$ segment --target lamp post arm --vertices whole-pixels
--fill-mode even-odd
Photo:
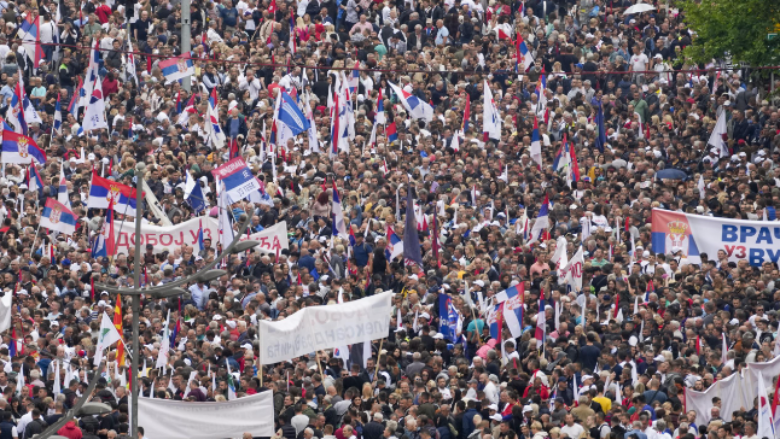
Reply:
[[[100,374],[105,363],[105,361],[101,361],[100,366],[99,364],[90,383],[84,394],[73,407],[64,414],[58,421],[51,425],[42,433],[36,436],[36,439],[46,439],[57,433],[58,430],[65,426],[65,424],[74,418],[81,408],[92,398],[92,394],[94,391],[101,376]]]

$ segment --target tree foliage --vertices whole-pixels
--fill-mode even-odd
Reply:
[[[780,24],[780,1],[776,0],[684,0],[680,6],[685,13],[685,21],[690,29],[696,32],[692,45],[685,49],[685,55],[697,63],[707,63],[714,59],[723,59],[726,52],[730,52],[735,63],[748,62],[752,67],[780,65],[780,36],[768,41],[767,34],[774,33],[775,25]]]

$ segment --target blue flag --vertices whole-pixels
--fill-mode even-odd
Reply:
[[[194,179],[188,171],[187,173],[187,179],[185,185],[185,194],[189,194],[185,198],[196,213],[197,214],[206,209],[206,204],[202,189],[198,181]]]

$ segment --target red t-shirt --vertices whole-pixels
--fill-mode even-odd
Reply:
[[[110,15],[111,17],[112,12],[111,8],[104,4],[97,8],[95,12],[100,20],[101,24],[106,24],[109,20]]]

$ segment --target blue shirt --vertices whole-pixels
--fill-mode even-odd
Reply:
[[[192,299],[199,310],[203,310],[208,297],[207,293],[208,289],[205,285],[201,288],[197,283],[188,288],[192,295]]]
[[[237,25],[238,16],[238,12],[236,8],[222,8],[220,11],[220,16],[222,19],[225,26],[234,27]]]
[[[446,43],[446,40],[448,36],[449,38],[449,33],[448,29],[444,26],[442,26],[438,31],[435,40],[435,44],[437,45],[441,45]]]
[[[355,245],[353,249],[354,251],[354,255],[356,262],[359,267],[363,267],[367,265],[370,255],[373,250],[370,245],[364,243],[361,245]]]

